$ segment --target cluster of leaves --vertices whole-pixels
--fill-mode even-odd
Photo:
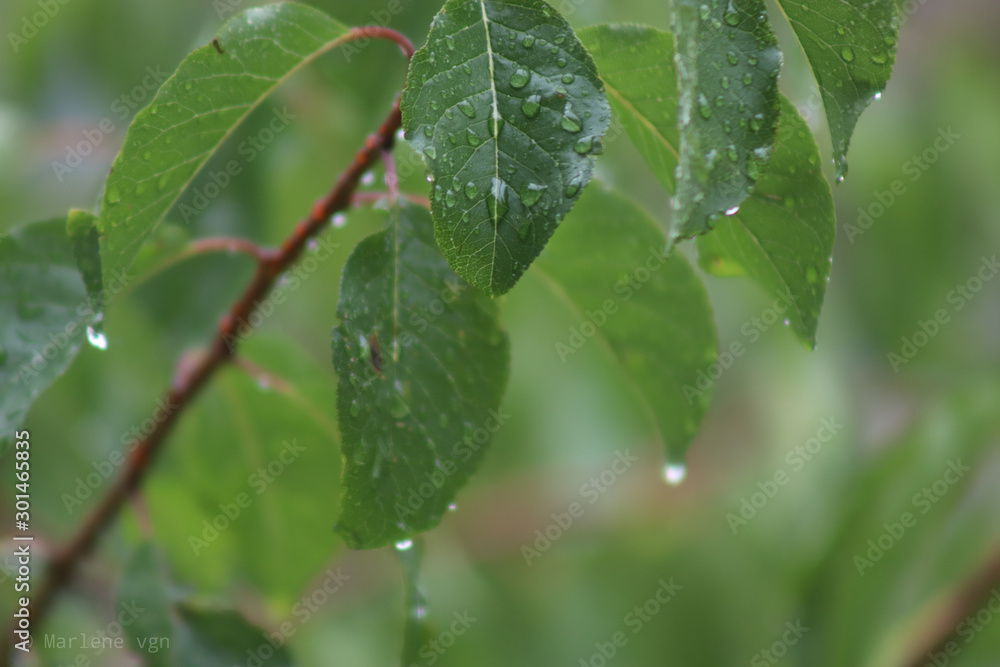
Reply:
[[[680,464],[708,406],[708,393],[685,393],[715,360],[717,344],[711,308],[702,282],[675,244],[695,237],[701,268],[718,276],[745,275],[791,304],[787,323],[805,344],[812,347],[829,272],[835,228],[832,198],[813,135],[796,110],[777,90],[782,56],[762,0],[674,0],[670,13],[673,33],[635,25],[599,25],[577,32],[545,0],[448,0],[434,20],[425,46],[413,57],[401,104],[406,140],[425,157],[431,183],[431,210],[390,202],[385,230],[359,243],[344,269],[333,348],[343,465],[343,499],[337,531],[354,548],[369,548],[406,540],[435,526],[482,458],[506,383],[510,349],[492,298],[511,290],[529,267],[543,276],[579,314],[614,310],[596,330],[646,406],[671,462]],[[105,286],[132,265],[142,246],[197,173],[248,113],[294,72],[351,37],[346,26],[303,4],[278,4],[246,11],[226,24],[213,42],[191,53],[133,122],[105,185],[99,212],[22,226],[0,241],[0,433],[11,433],[37,396],[69,366],[85,338],[100,346]],[[844,177],[849,139],[860,114],[885,86],[893,63],[898,32],[893,0],[778,1],[815,73],[830,128],[838,179]],[[591,182],[595,159],[611,139],[613,115],[671,196],[671,211],[645,212],[621,193]],[[432,321],[414,316],[435,299],[444,303]]]

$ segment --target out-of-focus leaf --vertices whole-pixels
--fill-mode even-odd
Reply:
[[[653,173],[672,194],[675,186],[675,171],[678,159],[679,133],[677,126],[677,87],[675,67],[673,63],[674,45],[673,34],[646,26],[622,25],[597,25],[579,31],[579,37],[592,55],[605,86],[608,98],[619,117],[628,135],[645,159]]]
[[[846,156],[851,136],[862,112],[884,89],[891,74],[895,59],[898,36],[898,13],[894,0],[776,0],[789,21],[809,61],[821,93],[831,134],[838,179],[842,179],[847,171]]]
[[[420,655],[420,649],[432,638],[428,618],[427,601],[421,589],[420,582],[421,567],[425,551],[424,540],[420,537],[397,544],[395,551],[400,564],[403,577],[406,614],[404,628],[401,664],[407,666],[419,663],[425,657]]]
[[[65,371],[79,352],[91,314],[85,289],[66,229],[66,218],[58,218],[21,226],[0,237],[0,456],[9,446],[15,430],[23,421],[34,400]]]
[[[818,149],[808,127],[791,104],[783,98],[782,113],[775,150],[768,169],[761,178],[756,189],[735,214],[720,221],[713,232],[698,238],[699,261],[705,270],[722,276],[746,272],[766,291],[779,297],[785,305],[789,324],[801,340],[811,347],[815,347],[815,333],[828,279],[836,230],[833,202],[829,186],[821,171]]]
[[[339,378],[337,408],[343,439],[344,468],[342,509],[336,529],[352,548],[370,548],[408,539],[437,525],[456,494],[481,461],[490,435],[507,419],[498,410],[508,377],[509,345],[492,301],[461,280],[449,267],[433,242],[431,216],[422,208],[409,204],[392,210],[389,228],[362,241],[354,250],[344,270],[337,313],[341,320],[333,335],[334,362]]]
[[[302,352],[298,342],[258,331],[240,341],[240,356],[264,373],[253,378],[241,369],[226,369],[188,411],[145,488],[157,540],[165,548],[178,577],[212,593],[238,582],[251,582],[278,609],[288,609],[309,580],[335,552],[337,541],[326,513],[335,510],[340,459],[335,417],[328,407],[337,385],[326,364]],[[122,437],[124,450],[175,406],[160,402],[147,414],[138,416]],[[282,292],[273,292],[263,311],[272,308]],[[236,333],[249,334],[250,328],[241,326]]]
[[[593,63],[566,20],[543,0],[449,0],[435,19],[426,46],[414,56],[401,106],[408,140],[425,156],[435,181],[431,196],[436,239],[449,263],[461,277],[491,296],[509,291],[540,252],[591,177],[593,159],[602,149],[602,138],[610,123],[610,110]]]
[[[653,218],[621,196],[603,189],[592,189],[584,196],[559,237],[538,260],[538,269],[580,315],[582,332],[585,326],[594,330],[593,336],[605,341],[625,374],[636,387],[636,398],[645,404],[660,433],[670,462],[680,464],[709,404],[710,390],[703,391],[697,388],[698,375],[716,360],[717,338],[711,309],[702,283],[682,255],[663,256],[665,238]],[[556,345],[560,356],[566,358],[580,349],[571,338],[569,344]]]
[[[706,2],[699,0],[677,0],[673,3],[672,20],[679,57],[677,62],[678,110],[680,145],[676,192],[672,201],[675,217],[672,235],[686,237],[709,231],[724,212],[741,204],[756,185],[765,168],[774,142],[779,113],[777,81],[782,55],[768,20],[764,0],[734,0]]]
[[[117,271],[127,270],[147,237],[195,175],[239,123],[282,81],[323,53],[343,42],[348,31],[344,26],[319,11],[301,4],[280,3],[251,9],[232,19],[221,29],[213,43],[197,49],[186,58],[158,92],[151,104],[136,115],[106,182],[100,216],[105,283]]]
[[[226,609],[215,609],[184,601],[173,603],[169,594],[171,584],[154,546],[145,542],[136,549],[126,568],[118,596],[121,609],[129,615],[123,619],[122,628],[131,650],[143,658],[143,664],[153,667],[225,667],[248,664],[248,660],[277,667],[289,667],[293,664],[287,648],[270,641],[264,630],[252,625],[238,612]]]

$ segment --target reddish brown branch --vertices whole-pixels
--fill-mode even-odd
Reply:
[[[968,617],[974,616],[992,600],[1000,586],[1000,550],[996,550],[981,568],[958,586],[924,628],[920,628],[915,637],[916,649],[904,664],[904,667],[922,667],[927,664],[932,664],[931,656],[935,654],[943,654],[949,661],[963,649],[969,640],[960,636],[960,632]]]
[[[316,203],[308,217],[298,224],[293,234],[277,249],[271,250],[260,248],[248,242],[229,239],[213,239],[200,242],[204,249],[241,251],[256,258],[258,266],[252,281],[227,314],[221,318],[213,339],[205,352],[196,356],[186,356],[178,362],[176,373],[165,398],[166,404],[173,407],[151,433],[133,449],[122,475],[72,539],[52,557],[44,579],[31,600],[30,608],[33,628],[41,627],[57,594],[68,584],[82,559],[91,551],[102,532],[118,515],[132,494],[138,489],[176,422],[215,373],[226,363],[232,361],[238,341],[237,328],[239,323],[249,321],[258,304],[271,290],[277,278],[295,263],[310,239],[324,230],[332,215],[348,208],[361,177],[379,157],[382,151],[391,149],[402,120],[398,98],[390,114],[375,134],[371,135],[328,195]],[[352,37],[365,36],[388,38],[400,45],[407,56],[412,55],[413,48],[405,37],[384,28],[364,28],[352,30]],[[0,644],[0,665],[8,664],[13,650],[11,630]]]
[[[215,252],[243,253],[258,261],[262,261],[267,258],[267,251],[251,241],[240,238],[220,237],[200,239],[192,242],[184,251],[186,255],[194,255]]]

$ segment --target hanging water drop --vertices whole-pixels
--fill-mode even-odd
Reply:
[[[739,212],[740,208],[739,206],[735,206],[731,208],[730,208],[725,211],[725,215],[727,216],[731,216],[735,215]]]
[[[94,347],[101,350],[106,350],[108,347],[108,341],[104,333],[98,331],[92,326],[88,326],[86,333],[89,344]]]
[[[374,171],[369,170],[362,176],[361,181],[362,186],[370,186],[374,183],[375,179],[375,175]]]
[[[333,228],[340,229],[346,226],[347,222],[347,216],[342,213],[338,213],[333,216],[331,220],[331,225]]]
[[[395,549],[399,551],[406,551],[412,548],[413,544],[413,540],[407,539],[395,543]]]
[[[686,477],[687,473],[686,465],[682,464],[666,464],[663,469],[663,478],[670,486],[676,486],[683,482]]]

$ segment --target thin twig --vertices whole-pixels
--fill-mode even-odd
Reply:
[[[132,451],[123,473],[68,544],[54,554],[47,571],[29,608],[34,629],[41,627],[57,594],[68,584],[81,560],[91,551],[104,529],[116,518],[134,491],[140,486],[176,421],[216,372],[234,358],[239,323],[249,321],[258,304],[271,290],[278,277],[295,263],[310,239],[325,229],[331,216],[350,207],[353,194],[363,175],[378,158],[382,151],[391,149],[402,120],[398,97],[389,115],[375,134],[370,135],[347,169],[341,174],[330,193],[314,205],[308,217],[299,223],[289,238],[275,251],[255,247],[253,254],[258,261],[256,273],[242,295],[220,321],[213,339],[205,353],[196,358],[186,357],[179,361],[177,371],[165,398],[166,404],[174,407]],[[351,38],[366,36],[390,39],[399,45],[408,58],[413,52],[413,47],[403,35],[384,28],[361,28],[352,30]],[[13,650],[13,626],[0,643],[0,667],[8,666]]]
[[[220,237],[216,238],[208,238],[195,240],[182,252],[187,256],[216,252],[243,253],[258,261],[264,261],[268,255],[265,249],[249,240],[233,237]]]

